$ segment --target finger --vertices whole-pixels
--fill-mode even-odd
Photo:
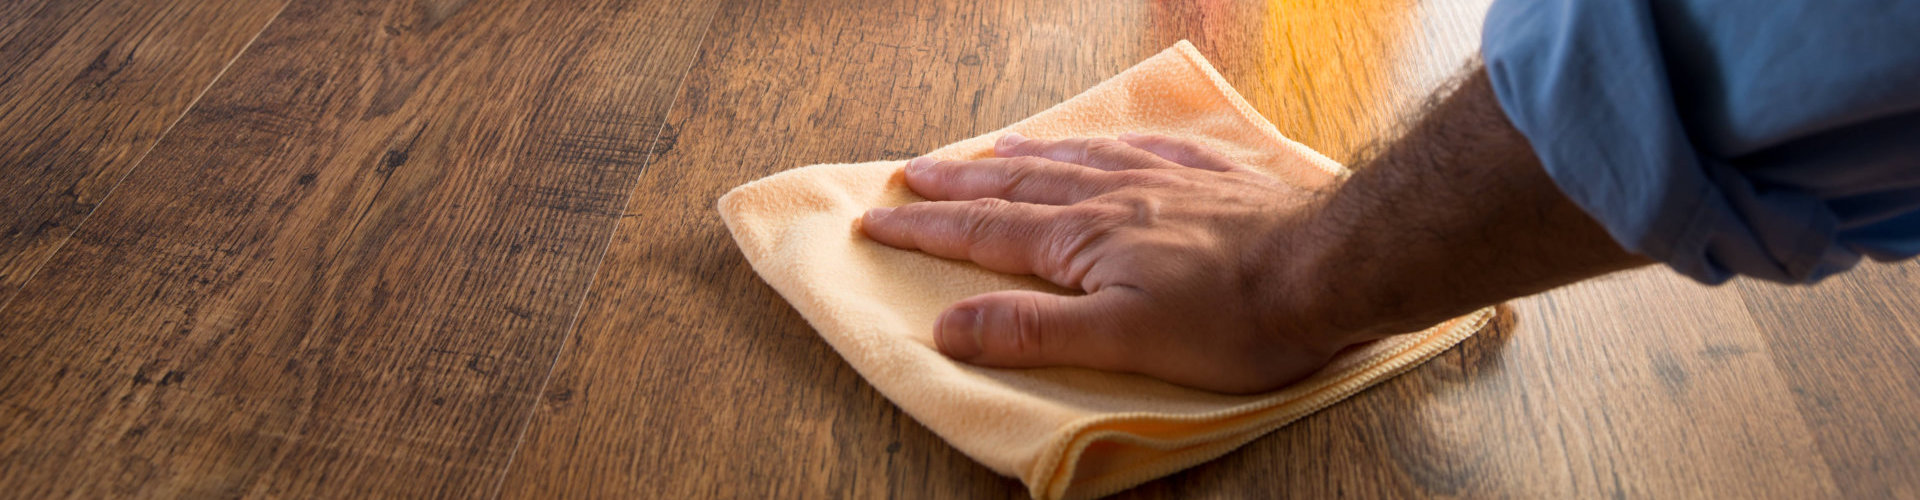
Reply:
[[[995,151],[998,156],[1005,157],[1033,156],[1110,171],[1115,171],[1154,168],[1171,168],[1177,166],[1157,156],[1114,139],[1098,138],[1075,138],[1060,140],[1029,139],[1017,134],[1008,134],[995,143]]]
[[[1127,133],[1119,136],[1119,141],[1174,163],[1188,167],[1216,171],[1230,171],[1242,168],[1224,155],[1195,141],[1159,135]]]
[[[1030,291],[1007,291],[984,294],[960,301],[944,312],[936,325],[936,343],[941,352],[951,358],[982,366],[1017,368],[1052,366],[1075,366],[1106,370],[1129,370],[1128,344],[1123,337],[1122,322],[1114,319],[1139,308],[1139,297],[1130,288],[1110,287],[1088,295],[1073,297]]]
[[[1056,245],[1060,214],[1064,207],[1009,202],[1004,200],[985,198],[969,201],[941,201],[914,203],[895,208],[877,208],[869,211],[862,220],[861,228],[873,240],[893,247],[920,251],[937,256],[972,261],[989,270],[1008,273],[1037,275],[1060,283],[1065,277],[1060,273],[1065,267],[1056,263],[1054,255],[1062,245]]]
[[[1104,172],[1080,166],[1034,157],[999,158],[965,161],[943,161],[926,157],[910,160],[905,169],[908,186],[917,193],[931,200],[970,200],[984,198],[997,198],[1011,201],[1053,205],[1072,204],[1110,191],[1111,182],[1100,177]]]

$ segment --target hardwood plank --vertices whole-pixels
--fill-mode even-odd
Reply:
[[[1134,490],[1138,496],[1238,496],[1279,491],[1302,497],[1394,498],[1440,496],[1475,498],[1831,498],[1838,494],[1784,381],[1768,359],[1768,347],[1734,289],[1703,287],[1661,268],[1649,268],[1553,291],[1511,303],[1501,328],[1469,340],[1421,368],[1277,432],[1222,460]]]
[[[29,497],[211,496],[352,497],[485,496],[493,490],[581,301],[610,234],[715,7],[706,3],[559,1],[380,1],[297,2],[291,5],[34,279],[0,320],[0,490]]]
[[[1791,287],[1747,280],[1736,283],[1769,346],[1773,362],[1781,370],[1843,496],[1850,498],[1920,498],[1920,367],[1920,260],[1895,264],[1867,264],[1813,287]]]
[[[622,220],[575,337],[565,350],[502,492],[507,497],[590,496],[694,497],[787,496],[1015,497],[1026,494],[1018,482],[997,476],[953,450],[875,393],[769,288],[752,275],[711,208],[712,200],[736,184],[810,163],[904,157],[1008,124],[1065,99],[1184,37],[1195,40],[1233,82],[1257,95],[1253,101],[1288,133],[1349,155],[1409,106],[1379,106],[1382,94],[1417,103],[1411,85],[1431,85],[1463,63],[1472,42],[1400,41],[1405,32],[1438,23],[1456,38],[1478,34],[1473,3],[1435,16],[1408,2],[1222,2],[1119,4],[1108,2],[771,2],[734,2],[722,13],[668,122],[674,147],[657,157],[629,203],[637,216]],[[1451,53],[1451,60],[1436,62],[1412,54]],[[1405,19],[1398,28],[1374,25],[1380,18]],[[1224,491],[1241,491],[1244,480],[1223,480]]]
[[[1139,39],[1145,6],[1084,0],[1060,2],[970,2],[773,0],[732,2],[720,15],[668,123],[672,149],[661,152],[643,177],[623,218],[572,343],[566,348],[502,491],[507,498],[582,497],[1004,497],[1024,495],[1024,488],[961,455],[871,390],[745,263],[712,208],[713,199],[735,185],[785,169],[821,162],[904,157],[1015,121],[1077,93],[1162,48],[1161,41]]]
[[[0,6],[0,84],[0,160],[0,311],[24,282],[35,272],[228,64],[286,3],[281,1],[245,1],[46,0],[9,2]]]

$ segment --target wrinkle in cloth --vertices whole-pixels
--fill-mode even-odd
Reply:
[[[897,406],[962,452],[999,473],[1022,480],[1035,499],[1101,497],[1209,460],[1419,364],[1483,328],[1494,315],[1490,307],[1418,332],[1392,337],[1349,349],[1310,378],[1269,393],[1235,396],[1185,388],[1142,376],[1074,368],[998,369],[955,363],[937,352],[932,334],[936,318],[949,304],[980,293],[1017,289],[1072,293],[1036,278],[995,273],[967,263],[884,246],[861,235],[855,223],[868,208],[921,201],[904,184],[902,160],[818,165],[790,170],[737,187],[718,201],[719,212],[754,270],[783,296],[857,372]],[[948,145],[928,154],[945,160],[991,157],[993,140],[1012,131],[1034,138],[1111,137],[1127,132],[1162,134],[1195,139],[1250,167],[1301,186],[1326,186],[1346,174],[1343,166],[1283,136],[1244,101],[1190,43],[1183,41],[1073,98],[1001,130]]]

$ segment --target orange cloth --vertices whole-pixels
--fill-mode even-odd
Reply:
[[[968,296],[1005,289],[1065,291],[1035,278],[997,274],[974,265],[886,247],[860,235],[855,223],[869,207],[894,206],[921,200],[905,186],[901,172],[904,161],[819,165],[786,171],[739,187],[719,199],[719,211],[753,268],[809,321],[842,357],[885,396],[958,449],[1001,474],[1021,478],[1036,499],[1103,496],[1206,461],[1427,360],[1482,328],[1494,314],[1488,308],[1420,332],[1390,338],[1348,351],[1309,379],[1265,395],[1231,396],[1179,387],[1141,376],[1068,368],[1017,370],[981,368],[950,361],[935,350],[932,327],[943,308]],[[1252,109],[1190,44],[1184,41],[1078,96],[1005,129],[940,148],[929,155],[949,159],[983,158],[992,155],[992,141],[1010,131],[1036,138],[1115,135],[1126,132],[1163,134],[1197,139],[1237,161],[1288,181],[1306,185],[1324,184],[1346,173],[1342,166],[1286,138]]]

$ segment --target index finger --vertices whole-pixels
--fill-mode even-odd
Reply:
[[[987,269],[999,272],[1036,275],[1063,286],[1078,287],[1078,280],[1064,263],[1071,256],[1060,253],[1073,250],[1066,240],[1068,233],[1061,221],[1067,207],[1010,202],[998,199],[984,198],[970,201],[939,201],[914,203],[894,208],[877,208],[869,211],[861,220],[860,227],[870,239],[892,247],[922,251],[936,256],[972,261]]]

